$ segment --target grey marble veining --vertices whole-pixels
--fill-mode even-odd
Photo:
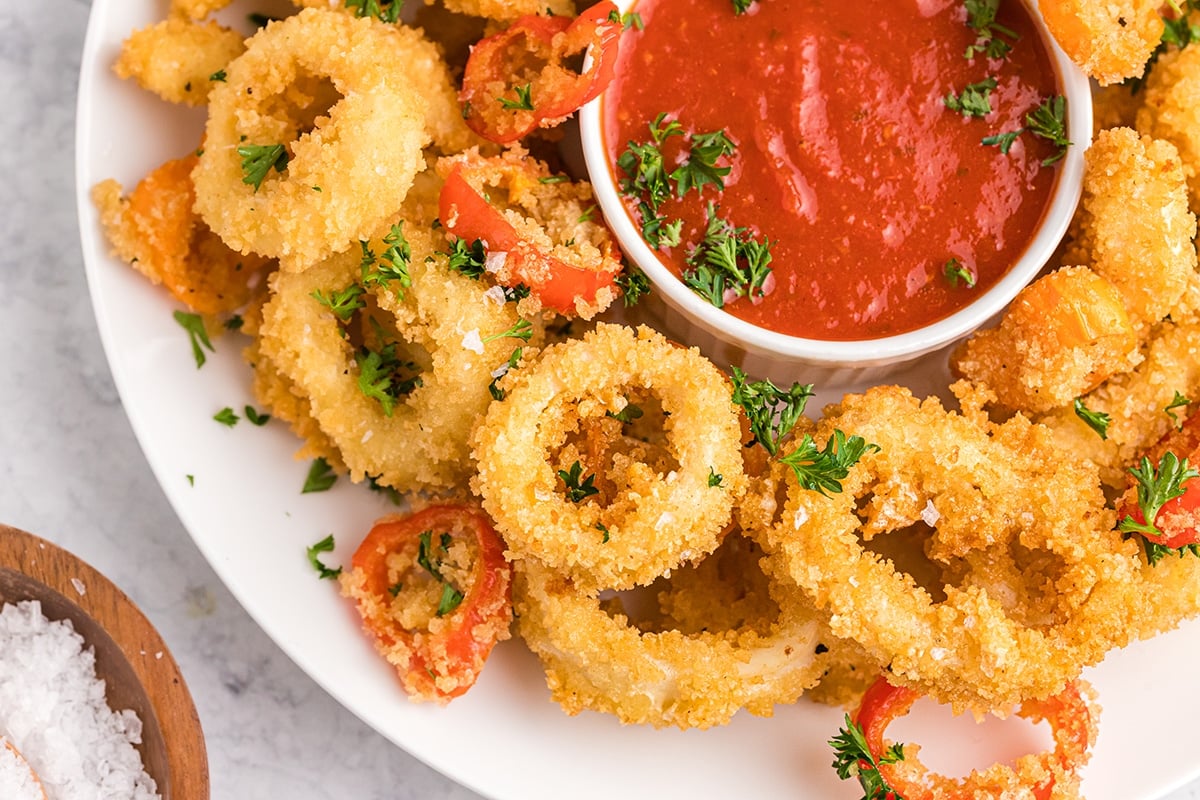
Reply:
[[[76,231],[73,185],[74,113],[79,61],[90,4],[84,0],[0,1],[0,177],[4,182],[0,200],[0,520],[56,541],[95,565],[128,593],[159,629],[186,676],[206,732],[215,800],[253,800],[285,797],[291,800],[405,800],[469,800],[478,796],[432,771],[386,741],[337,704],[285,657],[238,605],[201,556],[168,505],[136,443],[117,396],[101,347],[90,306]],[[1200,783],[1171,794],[1167,800],[1200,800]]]

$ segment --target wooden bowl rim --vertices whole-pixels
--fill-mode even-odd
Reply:
[[[54,543],[22,530],[0,524],[0,568],[15,571],[52,591],[93,621],[117,646],[150,702],[166,751],[166,782],[159,780],[158,792],[166,800],[209,800],[210,784],[205,740],[195,705],[179,667],[159,633],[133,601],[116,585],[88,563]],[[83,593],[74,585],[73,578],[82,582]],[[54,568],[65,564],[69,569]]]

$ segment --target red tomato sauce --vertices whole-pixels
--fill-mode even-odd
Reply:
[[[1031,18],[1019,0],[1003,0],[996,20],[1020,36],[1005,59],[963,56],[976,37],[961,0],[901,0],[848,4],[840,0],[757,0],[744,15],[735,15],[731,0],[639,0],[634,7],[645,27],[625,32],[615,79],[604,94],[602,117],[607,150],[613,165],[629,143],[649,141],[648,124],[664,111],[692,134],[723,129],[736,146],[723,192],[711,185],[663,203],[659,213],[684,220],[681,244],[657,253],[676,275],[687,269],[686,256],[704,236],[707,203],[715,201],[723,218],[773,242],[771,291],[757,303],[744,296],[724,305],[725,310],[746,321],[786,334],[826,340],[863,340],[907,332],[948,316],[985,292],[1020,258],[1046,211],[1058,169],[1040,164],[1059,149],[1027,132],[1018,137],[1006,156],[980,139],[1024,127],[1026,114],[1059,92],[1053,66]],[[990,77],[999,83],[990,96],[991,114],[968,119],[944,106],[944,96]],[[973,274],[974,288],[947,279],[944,266],[953,257]],[[662,146],[668,172],[687,155],[680,136]],[[626,208],[637,223],[636,199],[625,196]]]

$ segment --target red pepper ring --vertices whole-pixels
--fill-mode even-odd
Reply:
[[[485,243],[489,253],[504,253],[506,271],[530,288],[544,306],[564,314],[575,314],[577,300],[590,306],[601,289],[613,286],[621,268],[620,258],[606,258],[602,264],[611,265],[612,270],[591,270],[571,265],[523,238],[512,224],[463,177],[463,165],[459,164],[447,176],[439,198],[439,216],[448,231],[470,243],[477,239]]]
[[[344,593],[355,600],[366,631],[372,636],[377,650],[396,668],[406,691],[414,700],[429,700],[444,704],[466,692],[474,683],[495,643],[510,636],[512,570],[504,555],[505,546],[486,514],[472,506],[434,505],[412,515],[387,517],[377,521],[354,553],[351,569],[340,576]],[[463,583],[461,601],[444,615],[431,616],[426,624],[407,627],[399,621],[409,610],[395,608],[406,599],[400,592],[405,583],[432,579],[417,559],[423,534],[427,534],[426,561],[437,569],[439,554],[449,552],[442,544],[442,534],[448,534],[451,548],[461,541],[469,554],[469,576]]]
[[[502,144],[512,143],[539,127],[552,127],[599,94],[613,80],[622,25],[615,5],[605,0],[583,11],[577,18],[529,15],[520,18],[508,29],[476,43],[465,67],[462,90],[459,97],[467,126],[483,138]],[[590,61],[581,73],[568,65],[571,58],[589,51]]]
[[[1078,784],[1077,771],[1087,760],[1096,735],[1095,708],[1090,701],[1094,694],[1088,684],[1080,680],[1073,681],[1059,694],[1044,700],[1026,701],[1016,715],[1034,722],[1047,721],[1051,728],[1055,749],[1040,754],[1023,756],[1012,766],[996,764],[982,771],[974,771],[966,779],[953,779],[930,772],[914,755],[893,763],[881,763],[886,751],[884,732],[894,720],[908,713],[920,694],[912,689],[892,686],[882,675],[864,695],[854,720],[862,729],[868,748],[878,764],[880,773],[889,786],[905,800],[972,800],[977,797],[1018,796],[1014,791],[1024,787],[1035,800],[1047,800],[1074,795],[1055,792],[1056,787],[1066,790]]]

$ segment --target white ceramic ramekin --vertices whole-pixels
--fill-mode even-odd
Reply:
[[[997,316],[1050,259],[1068,227],[1081,195],[1084,150],[1090,145],[1092,130],[1092,101],[1089,81],[1060,49],[1046,29],[1036,8],[1026,3],[1059,75],[1060,90],[1067,100],[1067,135],[1073,143],[1061,163],[1051,202],[1034,237],[1017,263],[994,285],[966,307],[934,323],[908,333],[861,341],[826,341],[786,335],[748,323],[709,304],[680,281],[656,257],[623,204],[606,151],[601,120],[602,95],[585,106],[579,115],[583,152],[598,202],[626,255],[647,275],[654,287],[643,313],[670,338],[699,347],[714,363],[737,365],[752,375],[790,382],[803,375],[805,381],[842,384],[881,379],[919,357],[946,348]],[[634,2],[619,2],[622,11],[627,11]]]

